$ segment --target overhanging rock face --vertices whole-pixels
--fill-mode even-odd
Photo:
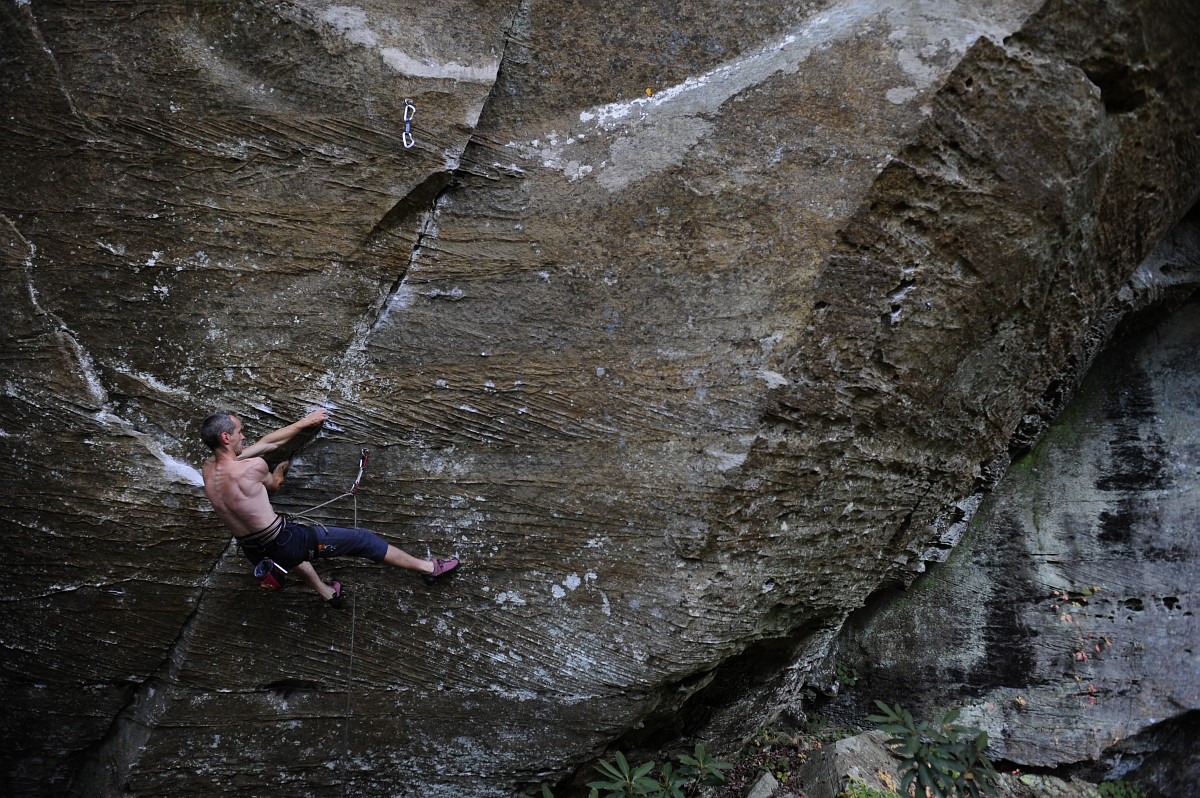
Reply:
[[[567,773],[637,725],[685,724],[728,739],[760,722],[775,700],[797,690],[848,612],[881,583],[915,572],[954,504],[987,478],[1056,384],[1091,354],[1132,271],[1195,199],[1199,166],[1196,9],[1181,2],[1077,7],[1018,3],[694,3],[674,17],[632,3],[452,2],[400,9],[385,3],[4,4],[1,225],[4,232],[3,506],[13,531],[0,632],[11,715],[3,745],[6,778],[21,793],[225,794],[301,784],[309,794],[496,795]],[[357,518],[414,553],[459,551],[467,563],[459,577],[430,591],[410,576],[352,562],[331,569],[349,586],[349,610],[334,614],[300,589],[263,595],[201,498],[195,422],[213,408],[231,408],[258,435],[322,404],[335,421],[299,454],[279,506],[297,510],[343,491],[362,445],[373,450]]]

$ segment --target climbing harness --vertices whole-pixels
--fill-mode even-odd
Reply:
[[[356,495],[369,460],[369,450],[364,447],[361,451],[357,475],[347,491],[333,498],[291,516],[296,521],[325,530],[325,525],[309,517],[308,514],[347,497],[354,498],[353,508],[354,528],[358,527]],[[270,558],[265,558],[255,566],[254,577],[263,589],[274,590],[282,588],[288,571]],[[278,527],[283,527],[283,518],[280,517]],[[269,528],[263,532],[270,532]],[[278,535],[278,528],[274,530]]]
[[[404,130],[402,135],[403,143],[405,148],[411,148],[415,142],[412,133],[412,119],[415,114],[415,106],[412,100],[406,98],[403,118],[404,120]]]

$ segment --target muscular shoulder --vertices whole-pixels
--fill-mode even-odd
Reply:
[[[270,472],[265,459],[258,457],[235,462],[237,481],[247,486],[262,482],[269,476]]]
[[[243,473],[266,474],[270,472],[264,457],[252,457],[245,460],[236,461],[242,469]]]
[[[266,463],[262,458],[249,458],[243,461],[228,461],[221,463],[211,459],[204,464],[202,474],[206,487],[211,490],[224,491],[235,485],[240,486],[241,491],[249,490],[253,485],[263,482],[270,473]]]

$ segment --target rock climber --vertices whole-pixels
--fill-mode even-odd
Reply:
[[[369,530],[298,524],[273,509],[269,498],[283,483],[290,461],[284,460],[271,470],[262,456],[286,445],[304,430],[322,425],[329,416],[326,410],[315,410],[294,423],[266,435],[250,446],[245,446],[241,420],[231,413],[219,412],[208,416],[201,424],[200,437],[214,454],[205,461],[202,470],[205,491],[219,518],[233,533],[246,557],[255,565],[268,557],[289,571],[295,570],[299,577],[334,608],[340,607],[342,588],[340,582],[324,583],[310,563],[312,559],[339,556],[360,556],[373,561],[418,572],[429,582],[457,567],[458,558],[424,560],[413,557]]]

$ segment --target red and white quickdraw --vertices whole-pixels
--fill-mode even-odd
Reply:
[[[359,487],[366,467],[369,459],[369,450],[365,447],[361,449],[358,473],[353,483],[348,491],[348,495],[352,496],[356,494]]]

